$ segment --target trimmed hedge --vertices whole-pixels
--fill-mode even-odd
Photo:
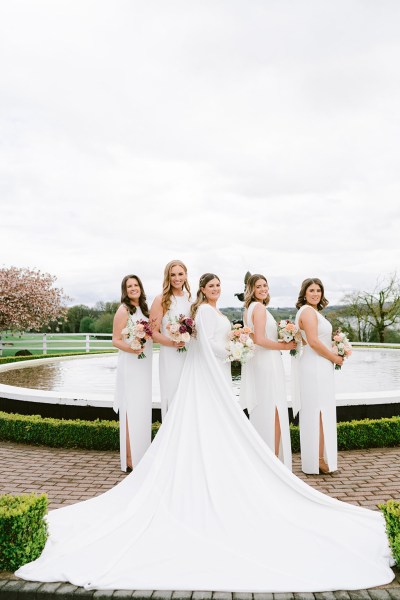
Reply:
[[[400,417],[395,416],[390,418],[357,420],[346,422],[338,422],[337,427],[338,449],[342,450],[365,449],[375,447],[391,447],[400,445]],[[290,425],[291,434],[292,452],[300,452],[300,438],[299,427]]]
[[[390,500],[385,504],[377,505],[382,511],[384,515],[386,523],[386,529],[392,551],[393,557],[399,567],[400,565],[400,502],[394,500]]]
[[[5,440],[17,442],[56,447],[75,448],[98,450],[119,450],[119,421],[97,420],[93,421],[77,420],[66,420],[27,415],[11,414],[0,411],[0,440]],[[367,420],[338,423],[337,428],[339,450],[364,449],[374,447],[390,447],[400,445],[400,416],[375,420]],[[299,427],[291,425],[291,439],[293,452],[298,452],[300,448]],[[153,438],[161,424],[157,422],[152,425]]]
[[[76,448],[95,450],[119,450],[119,421],[98,420],[93,421],[77,420],[68,420],[49,418],[43,418],[37,415],[27,415],[11,414],[0,411],[0,440],[4,440],[37,445],[45,445],[53,447]],[[153,438],[160,426],[158,422],[152,425]]]
[[[110,350],[104,350],[92,351],[88,353],[83,351],[81,352],[61,353],[51,354],[29,355],[27,356],[0,356],[0,365],[5,364],[30,360],[43,359],[48,359],[61,357],[84,356],[96,354],[107,354],[114,351],[114,348],[110,348]]]
[[[47,524],[44,519],[48,505],[48,499],[46,493],[38,496],[34,494],[15,496],[6,494],[0,497],[0,571],[14,571],[21,566],[38,558],[43,550],[47,537]]]

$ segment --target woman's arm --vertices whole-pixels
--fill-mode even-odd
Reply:
[[[136,350],[131,349],[127,342],[123,339],[122,334],[122,330],[126,327],[128,320],[129,315],[127,308],[123,305],[121,305],[116,312],[114,317],[113,324],[112,344],[117,348],[126,352],[136,354],[140,354],[142,351],[142,349]]]
[[[318,319],[315,310],[311,307],[303,310],[299,320],[299,325],[305,332],[308,345],[316,352],[323,357],[335,364],[342,365],[343,363],[343,357],[337,356],[324,345],[318,338]]]
[[[154,300],[151,307],[150,312],[149,320],[153,331],[153,341],[168,347],[181,348],[185,345],[184,342],[177,343],[161,333],[161,324],[163,316],[163,311],[161,302],[163,297],[159,294]]]
[[[267,315],[264,305],[257,303],[253,311],[253,315],[254,335],[253,337],[254,343],[262,347],[273,350],[291,350],[296,348],[296,344],[294,341],[286,343],[287,342],[278,342],[268,339],[265,334]]]
[[[215,335],[217,327],[217,322],[219,318],[218,313],[210,306],[206,304],[202,304],[198,309],[201,313],[203,329],[205,335],[211,347],[212,352],[218,359],[222,360],[226,358],[228,354],[227,345],[229,339],[222,339],[219,335],[217,339]]]

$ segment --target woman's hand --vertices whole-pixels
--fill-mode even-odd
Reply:
[[[297,343],[293,340],[289,342],[281,342],[282,346],[281,349],[286,351],[286,350],[290,351],[291,350],[295,350],[297,347]]]
[[[337,365],[342,366],[344,362],[344,357],[338,355],[334,355],[334,358],[332,362]]]
[[[175,342],[175,341],[172,343],[173,347],[174,347],[178,349],[183,348],[185,346],[185,342],[181,341],[182,342]]]

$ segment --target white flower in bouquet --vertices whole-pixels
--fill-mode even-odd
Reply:
[[[166,324],[167,335],[171,340],[177,343],[183,342],[186,344],[190,341],[191,337],[196,338],[196,331],[194,322],[191,318],[184,315],[180,315],[179,318],[175,318],[175,320],[171,320]],[[187,351],[185,346],[176,349],[179,352],[183,352]]]
[[[343,333],[340,328],[336,331],[335,331],[332,337],[332,350],[334,354],[341,356],[345,359],[352,354],[352,346],[345,333]],[[335,370],[341,370],[341,365],[335,364]]]
[[[295,356],[300,353],[301,345],[301,334],[298,328],[292,321],[288,320],[280,320],[277,325],[278,331],[278,339],[286,343],[293,341],[295,341],[297,345],[296,349],[290,350],[290,355]]]
[[[238,324],[233,326],[233,328],[229,335],[229,341],[227,347],[228,355],[224,362],[239,362],[243,364],[253,357],[254,353],[254,343],[250,336],[251,330],[247,327],[242,327]]]

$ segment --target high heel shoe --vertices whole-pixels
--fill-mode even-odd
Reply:
[[[325,463],[324,457],[320,457],[319,460],[319,469],[320,473],[325,474],[331,473],[329,467],[326,462]]]
[[[133,471],[133,467],[128,465],[127,464],[126,472],[129,473]]]

